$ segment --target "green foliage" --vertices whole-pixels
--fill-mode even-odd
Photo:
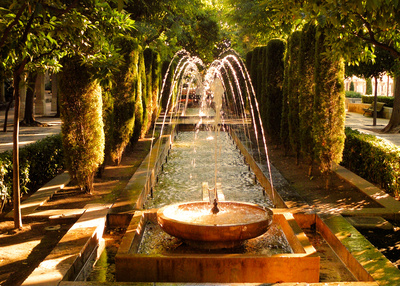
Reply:
[[[378,96],[377,99],[378,102],[384,102],[386,107],[393,107],[394,103],[394,97],[382,96]],[[366,96],[361,96],[362,102],[363,103],[370,104],[374,102],[374,96],[370,96],[364,95]]]
[[[253,51],[249,51],[246,55],[245,62],[246,67],[249,72],[251,70],[251,66],[252,60]]]
[[[245,0],[223,0],[224,6],[220,13],[227,15],[224,18],[226,22],[222,29],[227,32],[232,42],[232,46],[242,54],[254,49],[255,47],[267,44],[270,39],[284,37],[292,32],[292,21],[274,21],[273,17],[276,11],[268,11],[270,6],[275,1]],[[285,11],[281,7],[279,11]]]
[[[386,72],[390,72],[394,71],[394,66],[395,60],[391,54],[387,51],[381,48],[376,47],[373,53],[374,59],[365,59],[359,63],[355,64],[346,65],[346,69],[345,72],[347,77],[354,75],[364,78],[372,78],[370,77],[378,78],[382,77]],[[350,87],[350,91],[354,91],[354,84],[355,83],[351,82]],[[371,94],[372,92],[372,86],[371,88]]]
[[[143,98],[144,115],[143,116],[143,125],[141,137],[144,137],[150,127],[152,120],[153,114],[152,116],[153,108],[153,82],[152,84],[153,76],[152,72],[153,70],[153,58],[155,55],[151,49],[147,48],[143,52],[145,68],[146,83],[145,88],[146,92]]]
[[[110,146],[110,156],[111,160],[119,164],[126,147],[130,141],[134,131],[135,121],[135,109],[136,97],[138,92],[138,73],[139,47],[136,39],[121,38],[116,45],[123,51],[123,61],[120,66],[119,71],[115,73],[113,77],[114,83],[111,92],[113,104],[112,116],[110,124],[112,125],[112,136],[105,141],[111,141],[110,144],[105,144]]]
[[[265,92],[265,96],[262,114],[265,128],[269,137],[275,142],[280,142],[280,137],[279,139],[281,121],[282,107],[282,103],[283,97],[282,92],[284,76],[284,56],[286,45],[286,41],[279,39],[273,39],[266,45],[265,58],[266,64],[264,72]]]
[[[115,126],[114,125],[114,100],[109,86],[104,86],[102,92],[102,100],[103,104],[102,106],[103,122],[105,138],[105,144],[104,155],[105,157],[104,162],[108,162],[112,161],[111,156],[111,151],[115,143],[113,135]]]
[[[169,111],[172,106],[172,104],[175,100],[175,98],[176,94],[172,93],[174,87],[172,84],[173,79],[175,75],[176,62],[164,61],[162,64],[161,70],[162,80],[163,82],[161,98],[161,106],[164,111]],[[170,97],[171,94],[171,99]]]
[[[77,182],[87,193],[91,193],[93,189],[93,181],[95,172],[104,159],[104,136],[102,112],[102,100],[101,89],[97,81],[92,79],[87,65],[83,64],[78,56],[63,59],[63,71],[60,80],[60,102],[61,118],[63,122],[62,128],[63,144],[65,152],[66,166],[72,178],[77,180]]]
[[[299,54],[300,52],[300,58],[298,64],[298,72],[301,79],[299,83],[299,117],[300,139],[300,148],[302,156],[308,160],[311,164],[313,160],[313,154],[314,144],[312,131],[313,113],[314,94],[315,62],[315,45],[316,27],[313,25],[307,25],[303,30],[301,38]]]
[[[300,44],[302,32],[300,31],[296,31],[291,35],[289,39],[290,43],[288,53],[289,51],[288,74],[287,72],[288,86],[288,115],[289,137],[291,148],[295,153],[297,157],[300,155],[300,134],[299,101],[299,94],[300,74],[298,69],[300,58]]]
[[[152,81],[152,87],[151,91],[152,95],[152,104],[153,108],[152,113],[152,123],[154,124],[160,112],[159,99],[160,90],[161,82],[161,61],[159,52],[153,51],[153,55],[152,70],[151,72],[152,76],[151,83]]]
[[[137,68],[138,74],[137,79],[135,82],[134,88],[136,89],[135,106],[135,119],[133,135],[130,141],[134,144],[139,139],[143,131],[144,125],[144,115],[145,111],[144,104],[144,98],[146,90],[146,83],[145,66],[144,62],[143,51],[141,47],[139,47],[138,53],[139,59],[138,57]]]
[[[32,192],[42,186],[48,181],[54,177],[64,169],[64,156],[61,135],[55,135],[53,136],[49,136],[36,142],[20,148],[20,160],[21,164],[20,173],[20,181],[22,192]],[[0,154],[0,202],[8,199],[12,198],[13,172],[12,152],[7,151]]]
[[[362,94],[358,92],[352,91],[345,91],[345,97],[350,98],[361,98],[362,96]]]
[[[284,77],[282,95],[282,107],[281,122],[280,137],[281,143],[286,153],[288,152],[290,147],[289,132],[289,89],[288,85],[289,77],[290,54],[289,52],[291,43],[290,40],[287,42],[287,46],[284,59]]]
[[[387,192],[395,196],[400,196],[400,148],[387,141],[371,135],[360,133],[359,131],[346,128],[345,131],[346,135],[345,146],[343,153],[343,158],[342,165],[363,178],[370,182],[378,184]]]
[[[250,74],[251,79],[255,93],[256,97],[259,102],[261,101],[261,86],[259,78],[261,78],[262,75],[261,71],[262,65],[261,66],[262,52],[262,48],[260,47],[256,47],[253,51]]]
[[[81,2],[77,5],[59,0],[51,1],[51,4],[46,1],[33,0],[35,1],[9,1],[0,5],[0,35],[3,35],[0,39],[0,62],[4,69],[10,71],[20,68],[24,69],[27,64],[31,70],[39,67],[54,68],[60,68],[57,60],[67,54],[82,54],[87,62],[96,63],[107,62],[115,52],[109,41],[118,34],[130,31],[133,27],[133,22],[126,13],[121,13],[111,7],[108,1],[97,0]]]
[[[315,62],[315,86],[313,128],[313,134],[315,145],[314,150],[315,160],[322,172],[330,172],[333,162],[339,163],[342,158],[342,154],[344,143],[344,131],[345,109],[344,101],[345,97],[343,80],[344,78],[344,65],[342,60],[333,60],[329,55],[332,51],[327,41],[325,41],[325,36],[328,31],[319,29],[316,37]]]
[[[29,179],[24,179],[27,183],[27,187],[29,190],[33,190],[44,185],[49,180],[55,177],[64,167],[64,155],[61,135],[57,135],[53,136],[49,136],[26,146],[20,150],[21,166],[27,166]]]
[[[193,55],[199,56],[204,61],[212,61],[216,45],[221,41],[220,24],[219,26],[220,15],[214,6],[205,2],[200,0],[178,1],[174,0],[154,1],[146,1],[130,0],[125,2],[124,9],[131,14],[131,19],[134,19],[138,29],[137,36],[141,38],[144,47],[147,46],[159,52],[162,59],[172,58],[174,53],[181,49],[185,49]]]
[[[355,88],[354,86],[354,82],[352,80],[350,84],[349,90],[354,92]]]

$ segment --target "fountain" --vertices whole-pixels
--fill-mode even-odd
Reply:
[[[171,85],[164,115],[158,126],[162,137],[167,126],[174,128],[170,136],[171,140],[182,130],[192,129],[193,143],[177,143],[194,148],[194,153],[201,152],[201,142],[214,152],[213,161],[195,175],[203,178],[194,187],[190,185],[192,173],[187,181],[182,167],[178,167],[179,182],[169,182],[174,187],[181,187],[181,191],[172,192],[177,193],[175,201],[166,199],[173,196],[168,188],[162,185],[163,178],[155,177],[157,170],[150,168],[151,160],[149,160],[147,189],[151,190],[147,202],[143,203],[149,210],[135,213],[116,258],[117,281],[164,282],[262,282],[295,281],[318,282],[319,270],[319,257],[311,257],[315,250],[304,237],[300,229],[288,214],[276,214],[270,209],[277,204],[282,208],[286,207],[278,197],[273,189],[272,178],[267,179],[261,170],[255,175],[249,171],[259,164],[252,158],[257,158],[269,167],[268,153],[257,103],[248,74],[238,57],[231,50],[211,64],[205,73],[199,71],[198,65],[204,70],[204,66],[198,58],[192,57],[186,52],[180,52]],[[281,253],[266,255],[244,251],[248,245],[262,243],[273,224],[290,248]],[[240,187],[241,174],[226,175],[226,170],[233,162],[224,162],[225,157],[231,157],[225,153],[233,154],[234,160],[241,160],[250,173],[246,173],[246,180],[253,176],[247,186]],[[161,226],[161,238],[151,235],[152,239],[164,242],[168,246],[151,245],[149,249],[161,249],[155,254],[149,254],[148,251],[141,252],[143,238],[146,234],[148,228],[153,229]],[[191,89],[199,92],[200,101],[196,112],[188,111],[188,100]],[[238,193],[244,193],[249,197],[259,197],[255,203],[232,196],[231,189],[236,187]],[[184,166],[200,164],[204,155],[188,163],[180,162]],[[165,149],[159,144],[151,153],[161,153]],[[167,174],[171,172],[164,162],[160,168]],[[183,199],[181,193],[193,193],[196,199],[190,196]],[[164,187],[166,197],[156,199]],[[285,266],[298,271],[280,271]],[[254,192],[247,192],[251,185],[256,186]],[[235,152],[226,147],[227,141],[234,148]],[[215,166],[213,174],[208,174],[211,165]],[[203,193],[203,201],[196,196]],[[209,190],[208,183],[215,186]],[[224,177],[225,181],[221,182],[221,173]],[[228,201],[219,198],[226,196]],[[221,188],[225,193],[220,196]],[[240,180],[236,184],[234,178]],[[182,99],[182,89],[185,93]],[[242,154],[246,159],[244,164]],[[163,82],[162,94],[165,86]],[[224,146],[219,144],[224,141]]]
[[[200,248],[211,249],[237,247],[245,240],[259,236],[266,232],[271,224],[272,220],[272,211],[267,208],[262,208],[256,205],[247,204],[242,202],[218,202],[217,187],[214,187],[214,200],[210,200],[211,205],[207,202],[187,202],[164,207],[157,212],[158,216],[158,223],[164,231],[174,236],[182,239],[189,244]],[[193,62],[189,56],[187,63],[182,63],[182,76],[188,83],[186,91],[185,106],[182,112],[176,111],[176,114],[185,115],[192,82],[196,82],[201,87],[196,89],[203,92],[201,104],[205,106],[207,94],[212,100],[212,104],[215,114],[211,123],[214,134],[215,166],[215,176],[214,180],[216,185],[218,170],[217,166],[218,156],[218,138],[224,114],[223,105],[225,90],[228,84],[232,86],[231,82],[224,84],[221,70],[226,62],[220,61],[211,65],[212,67],[205,76],[205,82],[202,81],[194,64],[200,61],[196,58]],[[177,102],[180,102],[181,93],[178,93]],[[178,72],[175,78],[179,78],[181,72]],[[163,121],[164,124],[167,115],[165,113]],[[190,78],[191,72],[194,72],[194,76]],[[178,103],[176,108],[182,108]],[[243,96],[239,101],[244,102]],[[179,71],[180,66],[176,67]]]
[[[211,211],[209,202],[191,202],[172,205],[159,209],[157,213],[157,220],[162,229],[169,234],[182,239],[188,244],[198,248],[213,249],[239,247],[244,240],[260,236],[268,230],[272,222],[273,214],[271,210],[262,208],[257,205],[237,202],[218,202],[218,212]],[[213,208],[215,208],[217,203],[216,198],[215,203]]]

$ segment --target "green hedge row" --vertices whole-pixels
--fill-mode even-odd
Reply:
[[[394,97],[382,96],[378,96],[377,99],[378,102],[384,102],[386,105],[386,107],[393,107]],[[366,103],[369,104],[373,103],[374,99],[374,96],[362,96],[362,103]]]
[[[53,136],[49,136],[34,143],[28,145],[20,149],[20,182],[21,192],[32,192],[39,188],[53,178],[64,169],[64,156],[61,135],[55,135]],[[12,194],[13,174],[12,153],[11,151],[0,153],[0,198],[6,197],[11,198]]]
[[[364,134],[350,128],[346,128],[345,131],[346,135],[345,146],[343,153],[343,160],[341,164],[343,166],[370,182],[378,184],[388,193],[397,196],[400,194],[400,148],[387,141],[368,134]]]
[[[345,94],[346,98],[361,98],[362,96],[362,94],[358,92],[352,91],[345,91]]]

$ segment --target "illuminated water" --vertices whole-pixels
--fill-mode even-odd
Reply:
[[[273,223],[267,233],[256,238],[250,239],[244,242],[243,245],[237,248],[230,249],[208,250],[207,253],[234,254],[269,256],[293,252],[279,224]],[[179,239],[172,236],[166,233],[157,225],[152,223],[148,223],[145,228],[144,234],[137,254],[154,255],[158,255],[162,254],[166,255],[171,254],[201,254],[205,251],[191,247],[184,243]]]
[[[153,191],[153,199],[148,199],[146,203],[146,208],[159,208],[163,206],[181,202],[202,200],[202,182],[208,182],[209,187],[213,188],[215,184],[215,164],[214,143],[216,133],[211,131],[199,131],[197,132],[180,132],[175,139],[172,149],[166,163],[163,166],[163,171],[158,178],[158,182]],[[255,176],[253,172],[249,170],[249,166],[245,164],[244,159],[229,136],[226,132],[219,132],[217,149],[217,183],[221,183],[223,193],[226,201],[234,201],[254,203],[262,206],[271,207],[272,203],[268,198],[263,196],[263,189],[261,185],[255,181]]]
[[[237,204],[218,204],[219,212],[216,214],[211,213],[209,204],[191,204],[189,208],[187,205],[173,205],[164,210],[163,214],[167,217],[182,222],[203,225],[242,225],[251,222],[253,223],[261,221],[268,220],[269,214],[262,209],[245,207],[249,205],[241,206]]]

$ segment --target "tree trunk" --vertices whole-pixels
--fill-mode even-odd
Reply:
[[[400,76],[395,76],[394,81],[394,101],[392,115],[387,126],[382,130],[385,133],[399,133],[400,131]]]
[[[22,219],[20,205],[20,186],[19,181],[20,183],[19,174],[19,119],[20,99],[20,95],[19,88],[21,80],[21,76],[22,72],[18,69],[13,73],[14,87],[14,98],[15,102],[14,109],[14,117],[13,140],[13,194],[14,220],[14,224],[15,228],[22,228]]]
[[[375,81],[375,86],[374,99],[374,103],[373,120],[373,126],[376,126],[377,118],[377,95],[378,81],[378,77],[374,77]]]
[[[33,72],[29,74],[27,84],[26,103],[25,108],[25,112],[23,122],[24,124],[29,125],[33,124],[35,121],[33,109],[34,109],[34,99],[35,87],[36,79],[38,74],[37,72]]]
[[[4,123],[3,132],[7,132],[8,117],[8,113],[11,107],[12,103],[14,99],[12,98],[9,102],[6,109],[5,114]]]

